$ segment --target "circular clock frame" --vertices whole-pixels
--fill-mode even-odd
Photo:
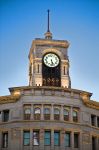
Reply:
[[[59,65],[59,61],[60,61],[58,56],[54,53],[50,52],[50,53],[45,54],[43,58],[43,60],[44,64],[48,67],[57,67]]]

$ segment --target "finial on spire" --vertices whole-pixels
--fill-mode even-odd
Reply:
[[[48,8],[47,13],[48,11],[48,22],[47,26],[48,24],[47,28],[47,32],[45,34],[45,38],[48,39],[52,39],[52,33],[50,31],[50,21],[49,14],[50,10]]]

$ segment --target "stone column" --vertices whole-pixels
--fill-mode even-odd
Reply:
[[[33,138],[32,134],[33,136],[33,131],[34,130],[30,129],[30,150],[32,150],[33,144],[33,139],[31,138]]]
[[[31,120],[35,119],[34,118],[34,112],[33,105],[31,105]]]
[[[63,114],[64,108],[63,110],[63,105],[61,105],[61,109],[60,116],[60,120],[63,121],[64,119],[63,118]]]
[[[97,128],[97,116],[95,116],[95,125]]]
[[[43,105],[41,105],[41,120],[44,120],[44,114],[43,111],[44,113],[43,109]]]
[[[51,132],[51,150],[54,150],[54,129],[52,129]]]
[[[80,132],[79,135],[79,149],[82,150],[82,132]]]
[[[44,150],[44,129],[41,128],[40,131],[40,150]]]
[[[60,130],[60,148],[61,150],[65,150],[65,133],[64,128],[61,132]]]
[[[52,103],[51,108],[51,120],[54,120],[54,108]]]
[[[72,130],[71,135],[71,149],[73,150],[74,148],[74,132]]]
[[[21,134],[20,141],[20,150],[23,150],[23,130],[22,128],[20,132],[21,132],[20,136]]]
[[[70,107],[70,112],[69,119],[71,123],[73,120],[73,107]]]

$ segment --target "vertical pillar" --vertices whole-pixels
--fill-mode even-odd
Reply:
[[[20,136],[21,134],[20,141],[20,150],[23,150],[23,130],[22,128],[20,132],[21,132]]]
[[[71,149],[73,150],[74,148],[74,132],[72,130],[71,135]]]
[[[51,150],[54,150],[54,129],[52,129],[51,132]]]
[[[61,105],[61,109],[60,116],[60,120],[63,121],[63,105]]]
[[[63,129],[60,133],[60,148],[61,150],[65,150],[65,130]]]
[[[43,105],[41,105],[41,120],[44,120],[44,116],[43,109]]]
[[[71,123],[73,120],[73,116],[72,118],[73,114],[73,107],[70,107],[70,112],[69,119]]]
[[[44,150],[44,129],[41,128],[40,131],[40,150]]]
[[[51,120],[54,120],[54,108],[52,103],[51,108]]]
[[[33,111],[33,105],[31,105],[31,120],[35,119],[34,118],[34,111],[33,113],[34,109]]]
[[[80,132],[79,135],[79,149],[82,150],[82,132]]]
[[[97,128],[97,116],[95,116],[95,125]]]
[[[31,128],[30,131],[30,150],[32,150],[33,142],[32,144],[33,138],[32,140],[33,135],[32,137],[33,132]]]

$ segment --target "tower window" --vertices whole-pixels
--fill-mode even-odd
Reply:
[[[44,145],[51,145],[51,132],[49,131],[45,131],[44,138]]]
[[[79,146],[79,137],[78,133],[74,133],[74,148],[78,148]]]
[[[3,141],[2,146],[3,148],[7,148],[8,146],[8,132],[4,132],[6,133],[3,133],[2,138],[2,143]]]
[[[24,146],[29,146],[30,144],[30,131],[24,131],[23,136],[23,140]]]
[[[65,134],[65,145],[66,147],[70,147],[70,134],[71,133],[67,132]]]
[[[3,113],[3,121],[5,122],[9,121],[9,110],[4,110]]]
[[[50,120],[50,109],[48,108],[44,108],[44,119],[46,120]]]
[[[64,109],[64,120],[67,121],[69,120],[69,111],[66,109]]]
[[[55,146],[59,146],[60,144],[60,132],[56,131],[54,133],[54,144]]]
[[[41,112],[40,108],[35,108],[34,111],[34,119],[36,120],[40,120],[41,116]]]
[[[37,146],[38,144],[39,146],[39,131],[33,131],[33,145]]]
[[[31,114],[31,108],[25,108],[24,111],[24,119],[26,120],[30,120]]]
[[[66,67],[64,65],[64,75],[66,75]]]
[[[39,63],[37,66],[38,72],[39,74]]]
[[[58,108],[55,108],[54,111],[54,120],[59,120],[60,118],[60,112]]]

